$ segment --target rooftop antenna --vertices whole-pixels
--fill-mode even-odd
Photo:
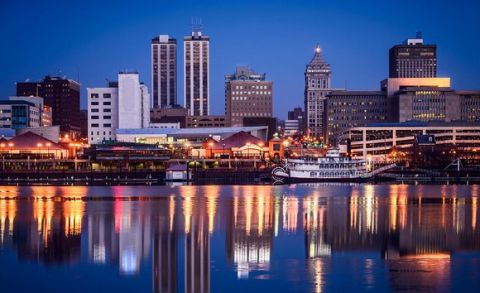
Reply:
[[[423,39],[422,34],[422,33],[419,29],[416,33],[416,39]]]

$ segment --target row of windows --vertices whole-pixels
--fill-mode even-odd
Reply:
[[[232,116],[243,117],[247,117],[252,116],[250,117],[256,116],[267,117],[271,116],[271,113],[264,112],[262,113],[248,112],[245,112],[241,113],[232,113]]]
[[[99,116],[98,115],[94,115],[90,117],[92,118],[90,119],[95,119],[93,120],[98,119],[99,119]],[[103,116],[103,119],[111,119],[111,116]]]
[[[92,101],[91,104],[92,106],[96,106],[99,105],[99,102],[95,101]],[[111,102],[103,102],[103,105],[111,105]]]
[[[92,128],[96,128],[100,127],[98,123],[92,123],[91,126]],[[107,123],[103,124],[103,127],[111,127],[111,124],[110,123]]]
[[[94,113],[98,113],[99,111],[99,109],[97,108],[91,108],[91,112]],[[103,112],[107,113],[111,113],[111,109],[110,108],[106,108],[102,110],[104,111]]]
[[[256,89],[267,89],[269,88],[265,85],[256,85],[248,87],[246,86],[239,85],[235,86],[236,91],[237,90],[240,90],[249,88]]]
[[[91,99],[97,99],[99,98],[99,94],[97,93],[93,93],[90,95]],[[104,93],[103,95],[103,99],[104,98],[108,99],[111,98],[111,94],[109,93]]]
[[[242,95],[246,94],[251,95],[251,94],[262,95],[271,95],[271,91],[234,91],[233,90],[232,95]]]

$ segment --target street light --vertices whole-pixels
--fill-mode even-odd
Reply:
[[[37,147],[39,148],[39,153],[41,158],[43,158],[42,154],[41,153],[41,149],[43,146],[43,144],[41,143],[37,143]]]
[[[48,159],[50,156],[49,149],[51,145],[51,143],[46,143],[47,149],[47,155]]]
[[[214,146],[213,142],[209,142],[208,145],[210,148],[210,157],[213,158],[213,144]]]

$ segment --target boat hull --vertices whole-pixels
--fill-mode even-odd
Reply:
[[[281,181],[285,183],[305,183],[326,182],[336,182],[355,183],[359,183],[372,181],[375,180],[371,177],[365,178],[303,178],[285,177],[281,177]]]
[[[373,180],[373,176],[359,177],[292,177],[287,173],[279,171],[275,172],[275,170],[272,174],[272,178],[276,181],[281,181],[286,183],[317,182],[367,182]]]

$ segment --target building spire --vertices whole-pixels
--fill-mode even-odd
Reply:
[[[310,65],[321,65],[325,64],[325,62],[322,55],[322,50],[319,44],[317,43],[315,47],[315,52],[313,57],[310,63]]]

